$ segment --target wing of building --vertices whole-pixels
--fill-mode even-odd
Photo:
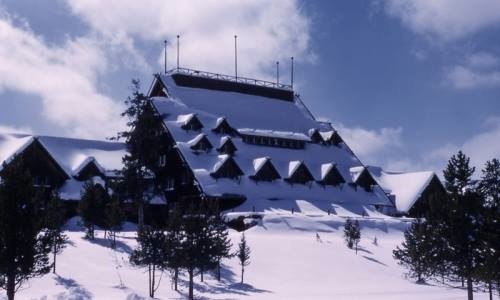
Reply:
[[[362,172],[361,176],[353,176],[351,170],[364,167],[331,124],[317,121],[291,88],[254,81],[223,77],[213,74],[181,69],[165,75],[156,75],[149,93],[153,106],[162,117],[165,131],[171,144],[168,161],[172,161],[172,181],[190,183],[184,177],[193,177],[194,186],[186,189],[187,193],[179,192],[172,199],[192,198],[197,193],[203,197],[221,199],[229,207],[261,200],[296,200],[319,201],[350,205],[370,206],[382,210],[390,208],[394,205],[368,172]]]
[[[425,216],[425,212],[427,211],[431,201],[438,201],[446,192],[441,182],[437,176],[433,171],[409,172],[394,172],[384,171],[382,168],[374,166],[368,166],[367,169],[375,180],[393,200],[398,215],[404,215],[414,217],[420,217]]]

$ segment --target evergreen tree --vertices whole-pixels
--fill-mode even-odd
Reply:
[[[417,283],[423,283],[426,275],[429,275],[432,265],[429,265],[429,253],[431,253],[430,248],[432,246],[429,235],[430,231],[429,225],[419,219],[412,222],[411,227],[406,230],[404,235],[405,239],[401,246],[396,248],[393,252],[393,256],[397,260],[399,264],[405,267],[409,270],[409,276],[412,278],[417,278]]]
[[[120,202],[117,197],[113,197],[110,202],[106,207],[105,215],[106,219],[106,227],[109,231],[112,242],[112,248],[116,248],[116,233],[121,231],[123,223],[125,219],[125,215],[121,207]]]
[[[56,271],[56,258],[57,254],[60,254],[65,247],[68,239],[68,237],[63,233],[62,228],[65,218],[65,210],[62,202],[57,192],[53,191],[50,198],[47,206],[45,222],[46,230],[46,235],[50,245],[53,256],[53,273],[57,272]]]
[[[13,300],[16,292],[24,282],[30,278],[43,275],[50,271],[50,265],[48,255],[50,248],[47,237],[42,232],[43,215],[39,205],[35,200],[35,192],[32,179],[21,158],[19,156],[8,165],[4,163],[0,183],[0,287],[6,290],[8,299]]]
[[[249,265],[250,263],[250,257],[251,251],[246,241],[245,234],[243,233],[241,237],[241,239],[238,245],[238,250],[236,254],[238,258],[241,268],[241,282],[243,285],[244,281],[244,277],[245,267]]]
[[[161,270],[166,267],[165,259],[166,255],[165,250],[166,242],[166,238],[164,230],[158,227],[146,226],[139,227],[137,241],[139,246],[132,253],[130,257],[130,262],[134,265],[141,267],[148,267],[148,284],[149,296],[154,298],[154,294],[158,287],[156,280],[156,271]]]
[[[128,97],[125,102],[127,109],[120,115],[127,118],[128,131],[120,132],[117,137],[125,139],[127,150],[127,154],[123,157],[124,167],[122,171],[124,196],[133,200],[138,210],[138,220],[139,226],[144,226],[144,207],[149,201],[154,194],[162,191],[162,185],[165,181],[162,175],[161,167],[158,164],[161,149],[160,145],[165,142],[165,137],[158,133],[162,127],[161,120],[156,114],[149,102],[149,98],[140,91],[140,84],[138,80],[132,80],[132,95]]]
[[[215,259],[216,263],[217,271],[217,280],[220,281],[221,279],[221,263],[222,259],[232,257],[231,248],[232,248],[232,244],[229,237],[229,233],[227,229],[227,226],[222,215],[216,210],[211,220],[212,235],[213,241],[213,252],[212,254]]]
[[[443,173],[445,180],[445,186],[448,192],[454,197],[457,195],[463,195],[468,188],[470,188],[472,176],[475,170],[475,167],[469,167],[470,158],[465,155],[461,150],[456,155],[452,155]]]
[[[361,234],[359,222],[356,219],[353,223],[350,218],[348,218],[344,226],[344,238],[349,249],[353,249],[354,246],[357,255],[357,253],[358,245],[360,241],[361,238]]]
[[[487,161],[485,167],[482,171],[483,174],[481,179],[480,188],[481,191],[487,201],[488,206],[496,207],[500,211],[500,161],[495,158],[490,161]]]
[[[104,218],[103,213],[105,209],[105,205],[109,202],[109,196],[106,190],[99,184],[93,184],[90,180],[84,184],[82,192],[81,199],[79,203],[79,212],[82,219],[83,225],[86,229],[86,236],[91,239],[94,239],[95,235],[95,229],[96,225],[102,222]]]
[[[183,234],[181,230],[181,222],[183,221],[180,213],[177,209],[172,211],[169,215],[168,222],[168,226],[166,236],[166,244],[165,248],[166,252],[166,263],[168,267],[172,270],[172,279],[174,283],[174,290],[177,291],[178,289],[178,282],[179,270],[183,265],[183,261],[184,257],[182,244]]]

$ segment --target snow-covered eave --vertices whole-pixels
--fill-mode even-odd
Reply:
[[[242,135],[248,135],[265,137],[269,137],[285,139],[291,139],[303,141],[307,142],[311,142],[311,138],[302,133],[290,132],[283,131],[267,130],[258,129],[244,128],[240,128],[236,130],[238,131],[238,133]]]

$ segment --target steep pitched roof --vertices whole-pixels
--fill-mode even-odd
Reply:
[[[289,162],[298,160],[304,162],[314,178],[320,178],[321,165],[333,161],[343,178],[350,178],[349,168],[362,164],[342,143],[339,147],[325,147],[319,144],[307,143],[310,139],[307,132],[311,128],[318,128],[321,132],[332,131],[331,126],[317,121],[301,106],[294,102],[235,92],[213,90],[200,87],[189,87],[177,85],[170,75],[161,75],[160,78],[166,86],[170,97],[152,97],[152,103],[160,115],[163,115],[163,123],[174,139],[179,152],[190,168],[204,193],[208,195],[235,194],[243,194],[249,199],[275,198],[328,200],[337,199],[347,202],[366,204],[392,205],[386,196],[353,189],[341,189],[329,186],[323,187],[314,183],[310,187],[299,185],[291,185],[282,180],[276,180],[271,183],[256,184],[249,176],[255,174],[254,160],[263,157],[270,157],[277,172],[285,178],[288,174]],[[242,177],[239,183],[226,182],[218,184],[210,174],[219,159],[216,151],[202,154],[194,154],[188,142],[197,136],[196,132],[183,130],[177,119],[177,115],[195,114],[203,124],[214,124],[223,116],[231,121],[231,126],[240,132],[283,138],[297,139],[306,144],[304,149],[274,147],[244,143],[241,138],[235,137],[231,140],[238,149],[237,164],[247,176]],[[211,141],[219,140],[221,136],[209,130],[202,130]]]
[[[261,180],[270,181],[282,178],[272,163],[270,158],[268,157],[260,157],[253,160],[253,162],[254,174],[249,176],[251,179],[256,180]]]
[[[403,213],[408,212],[420,197],[425,189],[426,189],[431,182],[433,178],[437,178],[436,174],[432,171],[410,172],[394,172],[384,171],[382,168],[374,166],[368,166],[367,168],[373,177],[384,190],[387,193],[395,195],[395,204],[398,211]]]

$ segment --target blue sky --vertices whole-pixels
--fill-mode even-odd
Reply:
[[[238,33],[239,73],[251,77],[274,79],[275,60],[281,61],[281,81],[289,81],[289,57],[294,55],[296,63],[296,90],[317,117],[330,120],[364,162],[395,170],[441,169],[450,155],[460,148],[470,155],[474,164],[481,167],[485,160],[500,156],[500,11],[500,0],[424,0],[322,1],[266,0],[246,1],[223,0],[215,1],[154,1],[41,0],[36,1],[0,0],[0,131],[28,131],[41,134],[102,138],[110,136],[124,125],[119,115],[132,78],[140,78],[146,90],[154,73],[162,70],[162,45],[165,38],[169,40],[169,63],[172,68],[175,58],[175,35],[181,34],[181,65],[221,73],[233,73],[233,35]]]

